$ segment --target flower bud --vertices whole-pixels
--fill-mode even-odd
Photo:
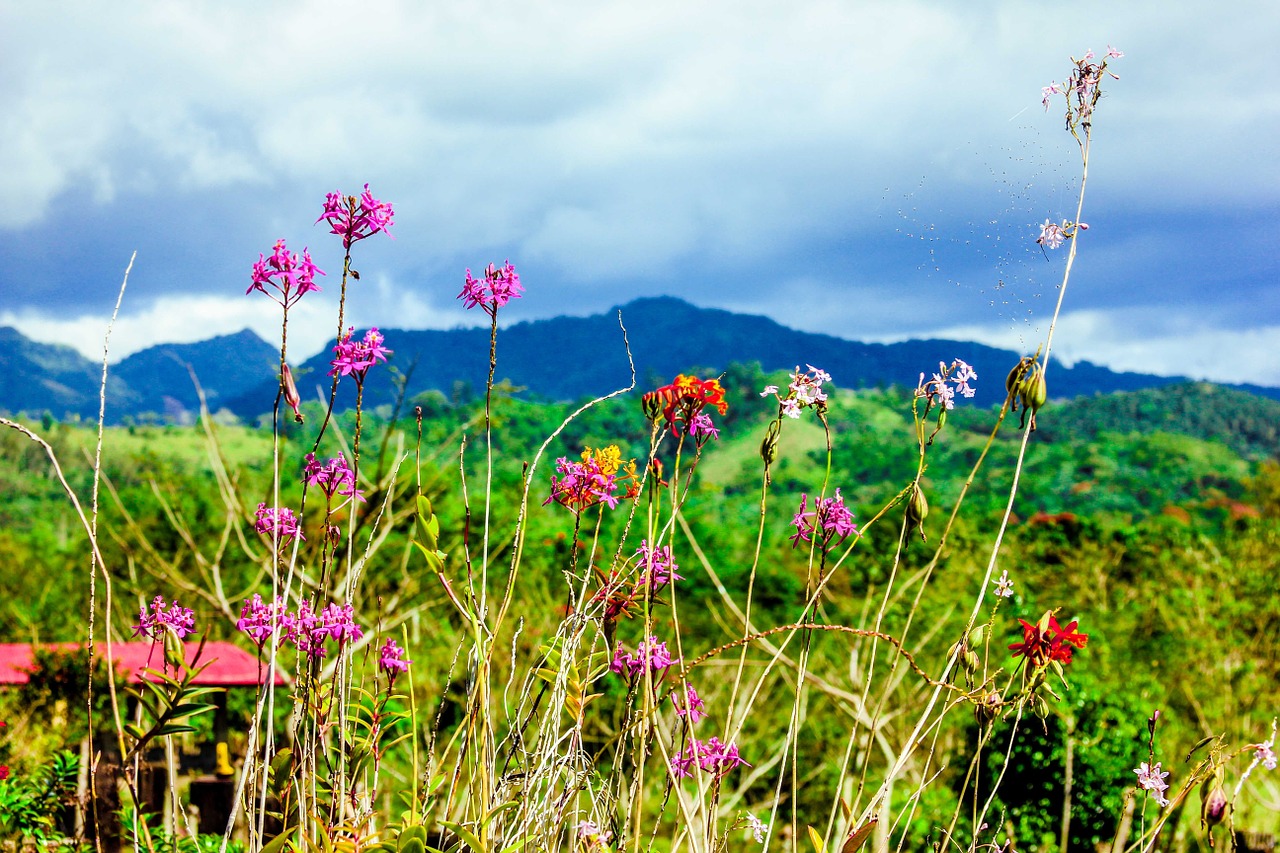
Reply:
[[[641,401],[642,410],[645,416],[651,423],[656,422],[662,410],[661,401],[658,395],[653,392],[642,394]]]
[[[776,460],[781,427],[780,421],[776,420],[770,423],[764,439],[762,442],[760,452],[761,457],[767,466],[773,464]]]
[[[1025,408],[1034,416],[1038,409],[1047,401],[1047,385],[1042,366],[1036,363],[1020,383],[1019,396]]]
[[[1025,355],[1009,373],[1006,379],[1006,389],[1007,393],[1013,400],[1014,409],[1016,412],[1018,389],[1023,379],[1034,362],[1033,358]]]
[[[299,423],[304,423],[304,417],[300,410],[300,396],[288,364],[284,362],[281,375],[281,386],[286,404],[293,410],[295,421]]]

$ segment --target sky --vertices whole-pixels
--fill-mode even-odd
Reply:
[[[317,220],[326,193],[370,191],[396,208],[392,231],[355,245],[347,318],[358,327],[441,328],[488,323],[457,300],[465,271],[511,260],[527,292],[500,312],[501,322],[598,313],[641,296],[675,295],[697,305],[765,315],[799,329],[872,342],[947,336],[1031,351],[1044,339],[1060,291],[1065,255],[1036,246],[1040,223],[1073,218],[1082,176],[1079,149],[1063,128],[1064,104],[1041,105],[1041,88],[1068,75],[1071,57],[1118,48],[1095,118],[1081,237],[1052,346],[1059,357],[1145,372],[1280,386],[1280,165],[1280,91],[1274,86],[1280,7],[1271,2],[1185,3],[865,2],[497,2],[433,3],[244,2],[28,3],[0,0],[0,281],[0,323],[99,359],[129,257],[137,253],[110,338],[111,360],[160,342],[190,342],[250,327],[268,341],[279,341],[280,309],[248,288],[252,263],[282,237],[330,273],[289,315],[290,352],[301,358],[331,345],[342,266],[342,245]]]

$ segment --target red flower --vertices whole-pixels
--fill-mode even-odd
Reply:
[[[659,413],[671,427],[673,434],[679,434],[682,423],[685,433],[693,426],[694,418],[708,405],[714,407],[722,416],[727,412],[728,404],[725,398],[725,390],[717,379],[702,380],[695,377],[681,374],[672,383],[642,395],[642,407],[651,421],[657,421]]]
[[[1036,625],[1020,619],[1024,634],[1023,641],[1009,645],[1014,657],[1025,656],[1032,666],[1040,666],[1052,660],[1064,664],[1071,664],[1073,648],[1083,649],[1087,642],[1087,635],[1076,631],[1079,622],[1074,620],[1064,627],[1059,624],[1052,612],[1046,612]]]

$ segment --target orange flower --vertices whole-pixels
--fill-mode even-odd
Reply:
[[[727,412],[728,404],[725,398],[725,390],[718,379],[703,380],[696,377],[679,374],[672,383],[642,395],[642,407],[650,421],[657,421],[659,413],[671,427],[673,434],[680,434],[682,427],[687,432],[697,414],[708,405],[713,406],[722,416]]]

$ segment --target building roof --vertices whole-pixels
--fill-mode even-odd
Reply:
[[[207,641],[199,662],[209,665],[192,680],[195,685],[217,687],[254,687],[264,680],[266,664],[260,665],[257,657],[229,642]],[[159,670],[163,667],[163,652],[159,646],[151,642],[112,643],[112,659],[117,670],[124,674],[127,682],[136,684],[142,680],[144,670],[149,668]],[[33,665],[33,645],[18,643],[0,643],[0,686],[27,684]],[[84,643],[45,644],[45,648],[83,652]],[[200,643],[183,643],[186,662],[193,662]],[[106,643],[95,643],[98,656],[106,656]],[[275,673],[275,685],[286,684],[278,669]]]

